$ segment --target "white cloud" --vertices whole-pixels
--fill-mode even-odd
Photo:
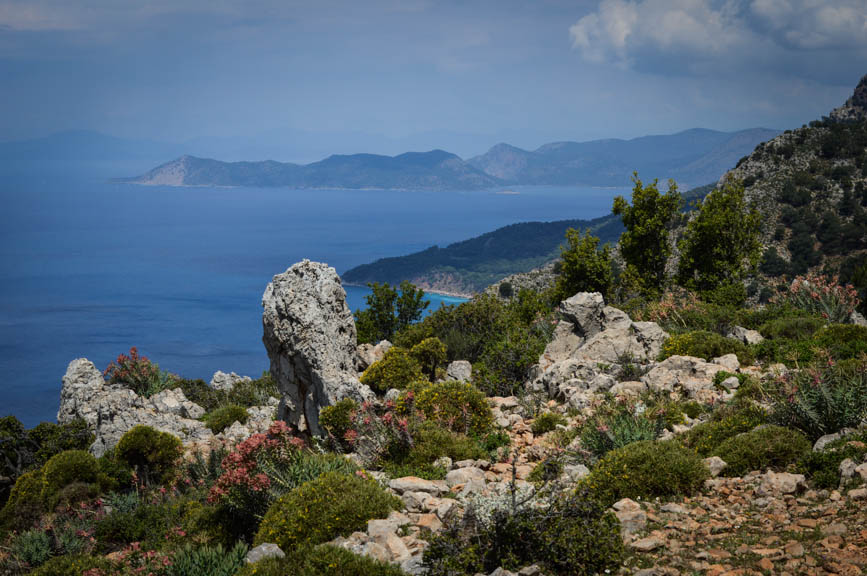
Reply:
[[[867,2],[863,0],[753,0],[749,8],[757,19],[757,23],[769,30],[778,42],[798,49],[819,49],[867,46]]]
[[[596,11],[584,16],[569,29],[574,47],[580,50],[585,59],[595,62],[610,61],[627,63],[643,50],[650,49],[663,52],[696,51],[700,53],[717,53],[744,41],[744,31],[733,5],[727,3],[716,9],[706,0],[603,0]]]
[[[694,66],[698,63],[728,65],[734,60],[773,59],[783,57],[788,53],[818,50],[867,49],[867,0],[602,0],[594,11],[581,18],[569,30],[573,46],[586,61],[614,63],[624,66],[648,67],[662,66],[711,71],[713,66]]]

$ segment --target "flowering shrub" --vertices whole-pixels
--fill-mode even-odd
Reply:
[[[271,506],[264,518],[253,544],[276,543],[283,549],[291,550],[302,544],[317,544],[327,542],[338,536],[347,536],[354,531],[364,529],[369,519],[386,517],[390,511],[402,508],[400,499],[384,491],[377,482],[366,477],[360,471],[356,474],[346,474],[338,472],[330,472],[303,484],[282,497]]]
[[[841,285],[837,276],[830,278],[823,275],[808,275],[796,277],[786,291],[779,294],[774,298],[776,303],[789,304],[796,308],[821,317],[832,323],[843,323],[848,322],[851,315],[860,302],[855,288],[850,284]]]
[[[848,427],[855,428],[867,422],[867,365],[862,361],[854,361],[837,363],[827,359],[802,371],[788,373],[780,379],[771,417],[773,422],[800,430],[812,440]]]
[[[158,365],[150,361],[147,357],[139,355],[136,347],[131,347],[129,355],[120,354],[114,362],[110,363],[104,372],[104,376],[113,384],[125,384],[138,394],[148,397],[170,387],[179,379],[168,372],[161,371]]]
[[[413,442],[408,418],[397,414],[394,403],[387,401],[384,412],[379,413],[371,403],[364,403],[349,415],[351,423],[343,438],[352,450],[359,455],[366,464],[376,464],[404,453],[411,449]]]
[[[210,490],[208,499],[212,503],[224,505],[228,509],[243,532],[253,531],[274,501],[303,483],[316,478],[327,472],[334,471],[353,473],[356,467],[343,457],[335,454],[316,454],[307,449],[303,440],[293,435],[291,428],[284,421],[275,421],[265,434],[254,434],[236,446],[234,450],[223,459],[221,475]]]

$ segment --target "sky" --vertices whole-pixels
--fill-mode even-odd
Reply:
[[[330,152],[394,152],[445,148],[466,158],[502,141],[532,149],[546,142],[663,134],[698,127],[729,131],[753,127],[793,128],[820,117],[844,101],[867,70],[867,0],[467,0],[447,3],[422,0],[319,0],[308,2],[285,0],[0,0],[0,140],[29,139],[67,130],[91,130],[125,138],[170,142],[230,159],[314,160]]]

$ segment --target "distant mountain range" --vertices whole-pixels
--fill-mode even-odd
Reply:
[[[271,161],[249,162],[222,162],[215,160],[184,156],[160,166],[139,177],[127,180],[138,184],[172,186],[233,186],[311,188],[460,189],[476,189],[497,186],[499,181],[465,162],[457,156],[441,150],[419,153],[411,152],[392,157],[372,154],[333,155],[321,161],[304,165]]]
[[[512,185],[545,185],[624,186],[629,184],[632,171],[638,171],[644,178],[675,179],[685,188],[716,180],[740,158],[753,150],[757,144],[778,135],[778,131],[758,128],[730,133],[703,129],[693,129],[671,135],[650,136],[628,140],[609,139],[586,142],[561,142],[546,144],[531,152],[505,144],[498,144],[482,155],[466,160],[446,151],[410,152],[396,156],[367,154],[335,155],[311,164],[280,163],[275,161],[229,162],[184,156],[125,181],[148,185],[187,186],[239,186],[307,188],[460,189],[481,189]]]

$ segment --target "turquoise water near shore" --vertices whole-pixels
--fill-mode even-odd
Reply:
[[[608,213],[617,189],[538,187],[512,188],[518,194],[501,194],[502,190],[470,191],[294,190],[281,189],[144,187],[109,182],[101,175],[61,172],[0,176],[0,334],[0,416],[13,413],[29,426],[55,418],[62,376],[70,359],[87,356],[100,368],[134,345],[166,369],[184,376],[208,380],[216,369],[258,376],[269,365],[261,340],[261,295],[269,279],[302,258],[327,262],[341,272],[358,264],[462,240],[513,222],[597,217]],[[353,310],[363,306],[367,288],[346,286],[348,303]],[[431,309],[460,300],[431,294]]]

